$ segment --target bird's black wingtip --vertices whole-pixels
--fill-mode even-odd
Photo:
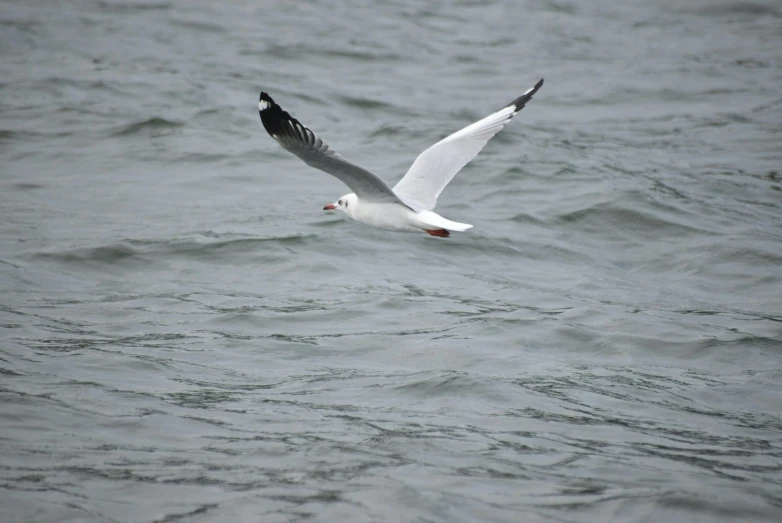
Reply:
[[[274,102],[272,98],[265,92],[262,91],[260,94],[259,103],[259,111],[263,111],[273,106]]]
[[[531,100],[533,96],[540,88],[545,81],[541,78],[536,84],[508,105],[508,107],[513,106],[515,111],[514,114],[518,112],[523,109],[527,102]]]
[[[265,129],[271,136],[279,141],[279,137],[284,137],[302,142],[306,142],[310,138],[314,140],[314,136],[311,131],[309,137],[306,134],[307,129],[297,120],[284,110],[277,104],[273,100],[267,93],[262,91],[259,100],[259,112],[260,118]]]

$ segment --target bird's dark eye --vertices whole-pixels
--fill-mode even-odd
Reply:
[[[339,205],[342,205],[343,203],[342,199],[341,201],[340,199],[338,202]]]

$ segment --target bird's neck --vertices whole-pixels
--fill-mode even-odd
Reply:
[[[345,213],[350,217],[354,219],[356,218],[356,214],[358,210],[361,205],[361,201],[359,200],[357,196],[353,195],[353,197],[349,199],[347,207],[345,209]]]

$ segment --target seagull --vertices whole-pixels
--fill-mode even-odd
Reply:
[[[308,165],[332,175],[347,185],[353,192],[343,196],[334,203],[326,205],[323,210],[340,210],[353,220],[381,229],[402,232],[424,232],[437,237],[450,237],[450,231],[463,232],[474,226],[449,220],[433,212],[440,193],[459,171],[479,153],[491,138],[501,130],[523,108],[544,83],[542,78],[531,88],[503,108],[441,140],[424,151],[418,156],[403,178],[392,188],[377,175],[351,162],[331,148],[310,130],[284,110],[265,92],[260,92],[259,113],[264,128],[282,147],[300,158]]]

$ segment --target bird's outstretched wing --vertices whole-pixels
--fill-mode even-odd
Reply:
[[[542,78],[537,84],[502,109],[450,135],[427,149],[419,155],[406,174],[393,189],[397,196],[416,210],[430,210],[435,207],[439,194],[460,170],[479,153],[489,140],[503,128],[525,105],[544,83]]]
[[[362,201],[376,202],[403,203],[383,180],[373,173],[352,163],[333,150],[310,130],[275,103],[267,93],[261,91],[259,103],[260,118],[267,132],[285,149],[293,153],[310,166],[328,173],[345,183]]]

